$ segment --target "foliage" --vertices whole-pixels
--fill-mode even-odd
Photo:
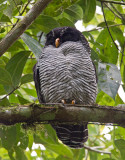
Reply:
[[[36,61],[40,54],[45,42],[45,36],[52,28],[63,26],[70,26],[74,27],[76,22],[79,20],[83,20],[83,26],[85,26],[85,30],[83,34],[89,42],[92,49],[91,56],[96,66],[98,77],[98,93],[96,102],[101,105],[110,105],[114,106],[124,103],[118,93],[119,86],[122,85],[125,92],[125,54],[124,50],[125,46],[125,26],[124,28],[125,20],[125,5],[103,2],[104,12],[110,32],[108,30],[102,12],[98,13],[96,8],[101,9],[101,2],[94,0],[57,0],[59,1],[54,1],[49,4],[44,11],[32,24],[21,37],[21,38],[16,41],[0,59],[0,107],[9,106],[16,106],[22,104],[26,104],[34,102],[38,103],[37,97],[33,81],[33,73],[32,69]],[[58,140],[54,130],[52,129],[50,125],[44,125],[40,124],[33,127],[31,124],[30,129],[25,129],[26,125],[17,124],[13,126],[0,126],[0,159],[12,160],[16,159],[21,160],[30,159],[34,160],[41,157],[45,160],[83,160],[84,158],[87,160],[121,160],[125,159],[125,129],[118,126],[106,126],[89,124],[89,139],[86,144],[95,151],[80,149],[72,149],[64,145]],[[27,2],[26,0],[0,0],[0,39],[2,39],[18,22],[31,8],[35,2],[35,0]],[[98,153],[97,150],[101,151],[102,154]],[[107,154],[102,153],[107,150]],[[92,25],[93,29],[89,29]],[[120,2],[122,1],[118,0],[116,1]]]

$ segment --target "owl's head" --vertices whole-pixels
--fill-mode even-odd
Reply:
[[[69,41],[78,42],[76,41],[80,41],[84,44],[82,45],[86,45],[86,46],[90,51],[88,42],[81,32],[74,28],[70,27],[59,27],[61,28],[56,28],[51,31],[47,34],[46,39],[45,47],[49,45],[53,45],[54,47],[58,47],[63,43]]]

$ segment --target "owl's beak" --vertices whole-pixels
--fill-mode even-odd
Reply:
[[[58,37],[55,41],[55,45],[57,49],[58,48],[60,44],[60,39]]]

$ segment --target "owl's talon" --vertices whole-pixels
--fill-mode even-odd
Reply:
[[[66,104],[66,101],[63,99],[60,101],[64,104]]]
[[[70,104],[74,105],[75,104],[75,100],[72,100],[72,103]]]

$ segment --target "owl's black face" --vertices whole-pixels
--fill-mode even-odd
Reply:
[[[68,41],[74,41],[72,42],[80,41],[81,39],[81,34],[82,36],[81,31],[80,33],[77,29],[70,27],[63,27],[59,28],[56,28],[51,31],[47,34],[47,38],[45,46],[51,45],[55,46],[55,42],[58,38],[59,44],[60,45],[65,42]]]

